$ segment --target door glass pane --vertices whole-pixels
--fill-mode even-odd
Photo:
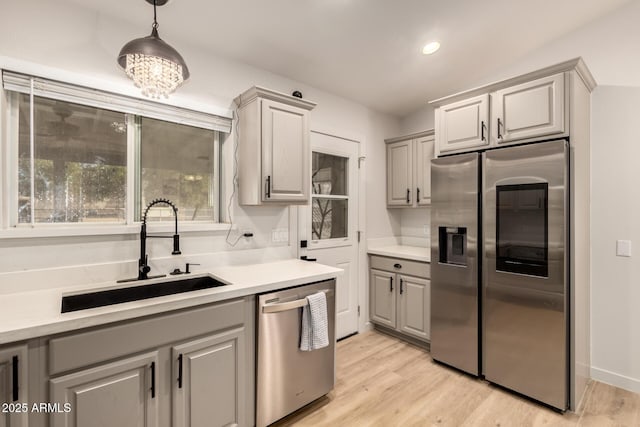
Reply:
[[[347,183],[348,158],[317,152],[312,152],[312,176],[313,194],[347,195],[348,181]]]
[[[497,186],[496,251],[496,269],[501,271],[547,277],[548,273],[548,205],[548,183],[529,184]]]
[[[348,199],[332,199],[320,197],[312,197],[312,239],[315,240],[337,238],[343,238],[347,237],[348,227]]]
[[[217,173],[214,156],[215,138],[214,131],[142,117],[141,122],[141,204],[142,209],[155,198],[168,198],[178,207],[178,218],[182,221],[211,221],[215,219],[214,211],[217,207],[214,189],[214,173]],[[161,205],[149,211],[148,220],[174,220],[171,208]]]
[[[127,131],[125,114],[46,98],[34,97],[34,223],[106,222],[123,222],[125,218]],[[19,113],[18,172],[18,223],[31,222],[30,122],[30,100],[28,95],[20,94],[18,104]]]

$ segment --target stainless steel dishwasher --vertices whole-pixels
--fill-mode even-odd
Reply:
[[[256,427],[262,427],[272,423],[329,392],[334,387],[335,379],[335,280],[333,279],[257,296],[257,378]],[[299,350],[302,309],[307,303],[306,296],[319,292],[326,292],[329,341],[329,346],[314,351],[303,351]]]

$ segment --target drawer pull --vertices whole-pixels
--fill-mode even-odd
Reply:
[[[400,279],[400,293],[402,296],[403,292],[403,279]]]
[[[395,265],[394,263],[394,268],[399,269],[403,268],[402,267],[402,265],[398,263],[396,263]]]
[[[393,292],[393,277],[390,277],[390,292]]]

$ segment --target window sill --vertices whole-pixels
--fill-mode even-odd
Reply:
[[[23,225],[3,230],[0,230],[0,239],[11,239],[59,237],[95,236],[118,235],[132,235],[140,233],[140,223],[134,224],[114,224],[92,225],[79,224],[75,225],[61,224],[45,224],[33,226]],[[178,223],[178,231],[180,234],[196,232],[207,232],[226,231],[230,229],[230,224],[222,223]],[[150,222],[147,226],[147,231],[149,234],[158,233],[174,233],[174,226],[173,222],[159,223]],[[234,224],[233,229],[237,228]]]

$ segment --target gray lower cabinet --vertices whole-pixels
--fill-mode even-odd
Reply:
[[[173,427],[208,426],[223,426],[239,424],[244,420],[243,414],[242,395],[246,375],[252,375],[244,369],[245,363],[244,359],[246,350],[243,329],[236,329],[223,333],[209,336],[173,347],[172,351],[174,364],[173,406]]]
[[[158,427],[158,384],[158,352],[154,351],[77,372],[50,380],[50,397],[52,402],[67,404],[70,412],[51,417],[51,427],[115,426],[124,427]]]
[[[370,320],[375,324],[402,334],[424,341],[430,340],[430,293],[429,264],[386,257],[370,256]],[[412,274],[402,274],[406,271]]]
[[[29,406],[27,389],[28,385],[27,377],[28,371],[27,345],[19,345],[17,346],[0,347],[0,406],[0,427],[26,427],[28,424],[28,418]]]
[[[254,423],[255,353],[254,348],[255,298],[251,296],[116,324],[49,338],[46,346],[49,401],[58,404],[63,411],[50,414],[49,423],[51,427],[116,426],[121,427],[210,427],[234,425],[250,427]],[[65,403],[71,411],[64,412]]]

